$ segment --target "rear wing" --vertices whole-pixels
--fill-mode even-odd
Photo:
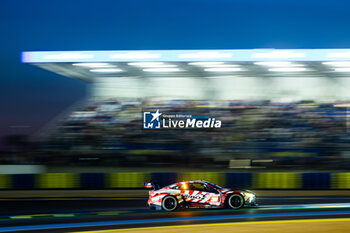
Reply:
[[[151,181],[149,182],[144,183],[144,187],[147,187],[145,188],[155,190],[159,189],[159,185],[156,183]]]

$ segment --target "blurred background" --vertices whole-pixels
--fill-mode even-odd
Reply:
[[[40,68],[20,62],[22,51],[124,50],[232,49],[262,49],[266,48],[285,49],[326,49],[349,48],[349,33],[346,29],[349,17],[346,10],[349,5],[346,1],[331,2],[327,1],[249,1],[146,1],[117,2],[113,1],[87,1],[83,4],[69,1],[49,2],[34,0],[30,4],[25,1],[5,1],[0,13],[2,38],[1,42],[0,116],[0,158],[3,189],[15,187],[12,178],[5,178],[9,174],[67,173],[72,174],[93,173],[144,172],[207,172],[232,173],[294,172],[298,173],[317,172],[327,173],[327,188],[333,173],[347,172],[349,167],[349,132],[347,128],[347,108],[350,98],[348,91],[347,64],[340,65],[343,71],[336,73],[330,64],[299,62],[306,72],[271,72],[261,65],[249,64],[238,64],[251,70],[249,75],[241,75],[234,72],[208,74],[203,71],[190,70],[187,76],[168,74],[99,75],[96,80],[82,72],[78,78],[72,74],[79,71],[77,66],[71,66],[64,71],[53,66]],[[165,112],[180,113],[214,117],[223,121],[221,129],[164,130],[142,130],[142,111],[157,109]]]
[[[350,44],[349,15],[350,1],[311,0],[307,1],[287,0],[138,0],[118,1],[112,0],[58,1],[30,0],[0,0],[0,232],[32,230],[45,233],[50,228],[57,232],[112,229],[118,228],[206,223],[280,220],[311,219],[321,228],[318,232],[349,232],[349,218],[335,219],[350,216],[350,135],[348,115],[350,104]],[[240,210],[189,210],[170,213],[150,212],[147,208],[148,193],[142,184],[151,180],[158,182],[162,186],[181,181],[206,180],[225,187],[253,190],[257,194],[259,207]],[[167,129],[147,130],[142,128],[142,112],[158,110],[162,113],[191,115],[205,119],[212,117],[222,121],[222,127],[209,129]],[[169,52],[168,60],[151,60],[159,64],[128,64],[140,61],[142,56],[160,50]],[[283,230],[274,224],[276,232],[288,232],[298,225],[302,231],[313,229],[306,221]],[[105,52],[116,53],[113,59],[97,61]],[[89,53],[96,55],[90,64],[73,56],[90,57]],[[121,54],[139,57],[135,60],[120,60]],[[208,64],[191,64],[202,60]],[[158,68],[171,68],[160,73]],[[175,59],[176,50],[180,56]]]

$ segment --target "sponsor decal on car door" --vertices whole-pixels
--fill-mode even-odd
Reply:
[[[186,201],[186,202],[195,203],[207,204],[214,205],[219,205],[220,203],[220,195],[218,194],[208,192],[192,190],[182,190],[183,195]]]

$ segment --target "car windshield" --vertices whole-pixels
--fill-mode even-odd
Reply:
[[[221,189],[223,188],[215,184],[208,182],[207,181],[208,184],[217,189]]]

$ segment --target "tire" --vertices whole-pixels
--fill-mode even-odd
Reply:
[[[242,195],[238,194],[233,194],[230,196],[229,197],[227,201],[227,206],[233,209],[239,209],[243,207],[244,205],[244,199]]]
[[[162,209],[166,211],[172,211],[176,210],[178,206],[178,202],[176,198],[177,197],[171,196],[165,196],[162,201]]]

